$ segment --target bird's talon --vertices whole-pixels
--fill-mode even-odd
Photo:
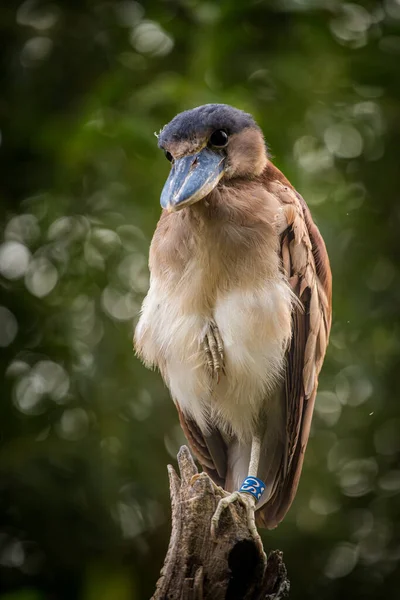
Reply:
[[[215,512],[211,520],[211,524],[210,531],[212,539],[216,542],[216,535],[220,519],[223,512],[229,505],[235,502],[239,502],[245,509],[246,513],[248,528],[254,539],[258,542],[259,537],[255,523],[254,510],[255,512],[255,499],[250,495],[236,491],[227,496],[219,501]]]
[[[215,322],[211,321],[205,334],[203,345],[206,357],[207,366],[210,372],[212,378],[216,379],[217,385],[220,381],[221,373],[225,375],[224,352],[222,339],[219,333],[218,328]]]
[[[197,480],[200,476],[200,473],[197,473],[191,477],[190,482],[191,487]]]

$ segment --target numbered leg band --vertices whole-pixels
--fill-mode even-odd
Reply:
[[[263,481],[255,477],[247,477],[243,482],[239,491],[239,492],[251,494],[258,502],[260,499],[265,489],[265,485]]]

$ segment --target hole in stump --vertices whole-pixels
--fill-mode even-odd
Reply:
[[[249,588],[253,580],[255,572],[259,562],[259,557],[257,549],[254,543],[249,540],[242,540],[236,544],[229,554],[228,560],[228,564],[231,571],[231,577],[226,596],[226,600],[241,600],[244,596]]]

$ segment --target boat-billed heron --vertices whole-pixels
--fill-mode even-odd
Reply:
[[[176,405],[182,427],[191,448],[207,473],[229,493],[218,504],[211,527],[215,535],[221,513],[230,502],[240,501],[246,508],[251,528],[255,527],[254,510],[258,525],[273,528],[281,521],[293,501],[298,485],[310,428],[319,375],[326,350],[331,323],[331,271],[324,242],[304,200],[270,160],[262,132],[251,115],[224,104],[207,104],[179,114],[158,134],[158,144],[172,166],[161,196],[162,213],[150,247],[150,288],[144,302],[135,334],[136,351],[147,365],[158,367]]]

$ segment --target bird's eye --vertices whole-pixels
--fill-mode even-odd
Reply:
[[[173,157],[172,154],[168,151],[166,151],[164,152],[166,157],[168,161],[172,162],[173,161]]]
[[[228,134],[223,130],[215,130],[210,137],[210,142],[212,146],[219,147],[224,147],[227,145],[228,141]]]

